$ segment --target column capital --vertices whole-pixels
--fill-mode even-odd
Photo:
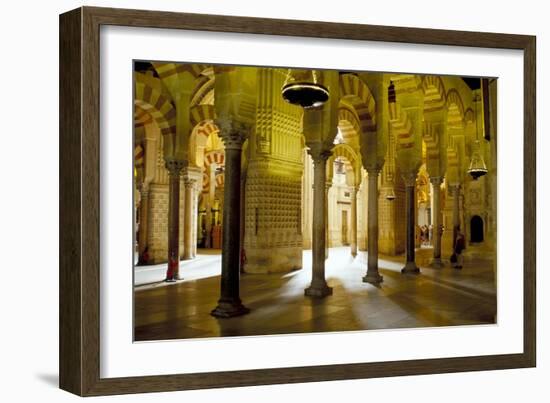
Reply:
[[[149,196],[149,187],[142,187],[141,191],[140,189],[140,194],[141,198],[145,198]]]
[[[367,167],[366,170],[369,176],[371,175],[375,175],[375,176],[379,175],[382,169],[380,169],[382,168],[377,166],[375,167]]]
[[[459,194],[457,193],[460,191],[461,185],[460,183],[452,183],[450,184],[449,185],[449,191],[454,194],[455,193]]]
[[[434,176],[430,177],[430,182],[435,186],[439,186],[443,183],[444,179],[442,176]]]
[[[226,116],[215,119],[215,122],[219,129],[219,137],[223,142],[226,149],[232,149],[241,150],[244,142],[249,136],[251,129],[250,125],[236,120],[229,116]]]
[[[309,148],[307,152],[311,156],[314,163],[314,164],[318,164],[322,162],[326,162],[330,157],[332,155],[332,151],[330,150],[325,149],[321,143],[316,143],[314,144],[309,144],[308,146]]]
[[[411,187],[415,186],[416,182],[417,174],[416,172],[405,172],[401,174],[407,187]]]
[[[180,175],[182,170],[187,166],[187,161],[183,160],[180,160],[172,158],[166,158],[165,161],[165,166],[170,176],[176,175],[176,176]]]
[[[194,185],[196,181],[196,179],[190,177],[186,175],[185,174],[184,180],[184,184],[186,189],[192,188]]]
[[[139,184],[138,184],[137,188],[141,195],[148,194],[149,192],[150,186],[150,182],[148,181],[144,181]]]

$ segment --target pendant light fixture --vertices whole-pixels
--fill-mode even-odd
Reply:
[[[395,86],[392,80],[390,80],[390,84],[388,87],[388,103],[393,104],[397,103],[396,102],[396,95]]]
[[[476,95],[475,100],[474,98],[476,113],[475,117],[476,127],[476,140],[473,147],[469,168],[467,171],[472,177],[475,180],[482,176],[486,175],[488,171],[481,152],[481,145],[479,139],[478,120],[477,108],[477,104],[479,100],[479,95]]]
[[[390,116],[395,116],[396,114],[396,95],[394,82],[390,80],[390,83],[388,87],[388,102],[389,112]],[[392,201],[396,199],[396,196],[393,187],[389,187],[389,191],[386,195],[386,199],[391,202]]]
[[[314,70],[306,70],[288,69],[287,77],[281,91],[283,98],[288,102],[294,105],[298,105],[304,108],[313,108],[318,107],[325,103],[329,98],[329,90],[319,82],[319,78],[317,72]]]
[[[389,114],[390,118],[395,118],[397,114],[396,94],[394,82],[390,80],[390,83],[388,87],[388,102]]]

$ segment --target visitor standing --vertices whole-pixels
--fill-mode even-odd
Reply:
[[[465,238],[459,228],[457,231],[456,239],[454,247],[454,257],[454,262],[452,262],[452,266],[457,269],[462,269],[464,257],[462,252],[464,251],[465,247]]]

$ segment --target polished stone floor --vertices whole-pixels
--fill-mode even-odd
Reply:
[[[161,282],[165,269],[163,265],[137,268],[135,285],[135,340],[139,341],[226,336],[235,336],[335,331],[488,324],[496,322],[496,294],[493,271],[493,262],[482,253],[472,253],[466,256],[463,270],[451,269],[448,265],[441,270],[427,267],[431,257],[432,249],[418,249],[417,263],[421,269],[421,275],[402,275],[403,257],[381,257],[379,266],[385,281],[378,287],[361,282],[366,269],[367,252],[362,252],[353,260],[348,248],[331,248],[326,264],[326,276],[334,295],[319,300],[305,297],[303,293],[311,278],[311,251],[304,251],[304,269],[284,274],[245,274],[241,276],[241,299],[251,311],[248,315],[229,319],[219,319],[209,316],[219,297],[219,274],[221,257],[218,251],[200,251],[197,259],[181,262],[180,268],[184,281],[169,284]]]

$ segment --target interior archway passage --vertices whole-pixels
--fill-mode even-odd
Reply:
[[[483,219],[478,215],[476,215],[471,218],[470,222],[470,226],[471,242],[474,243],[480,243],[484,241],[484,226]]]

